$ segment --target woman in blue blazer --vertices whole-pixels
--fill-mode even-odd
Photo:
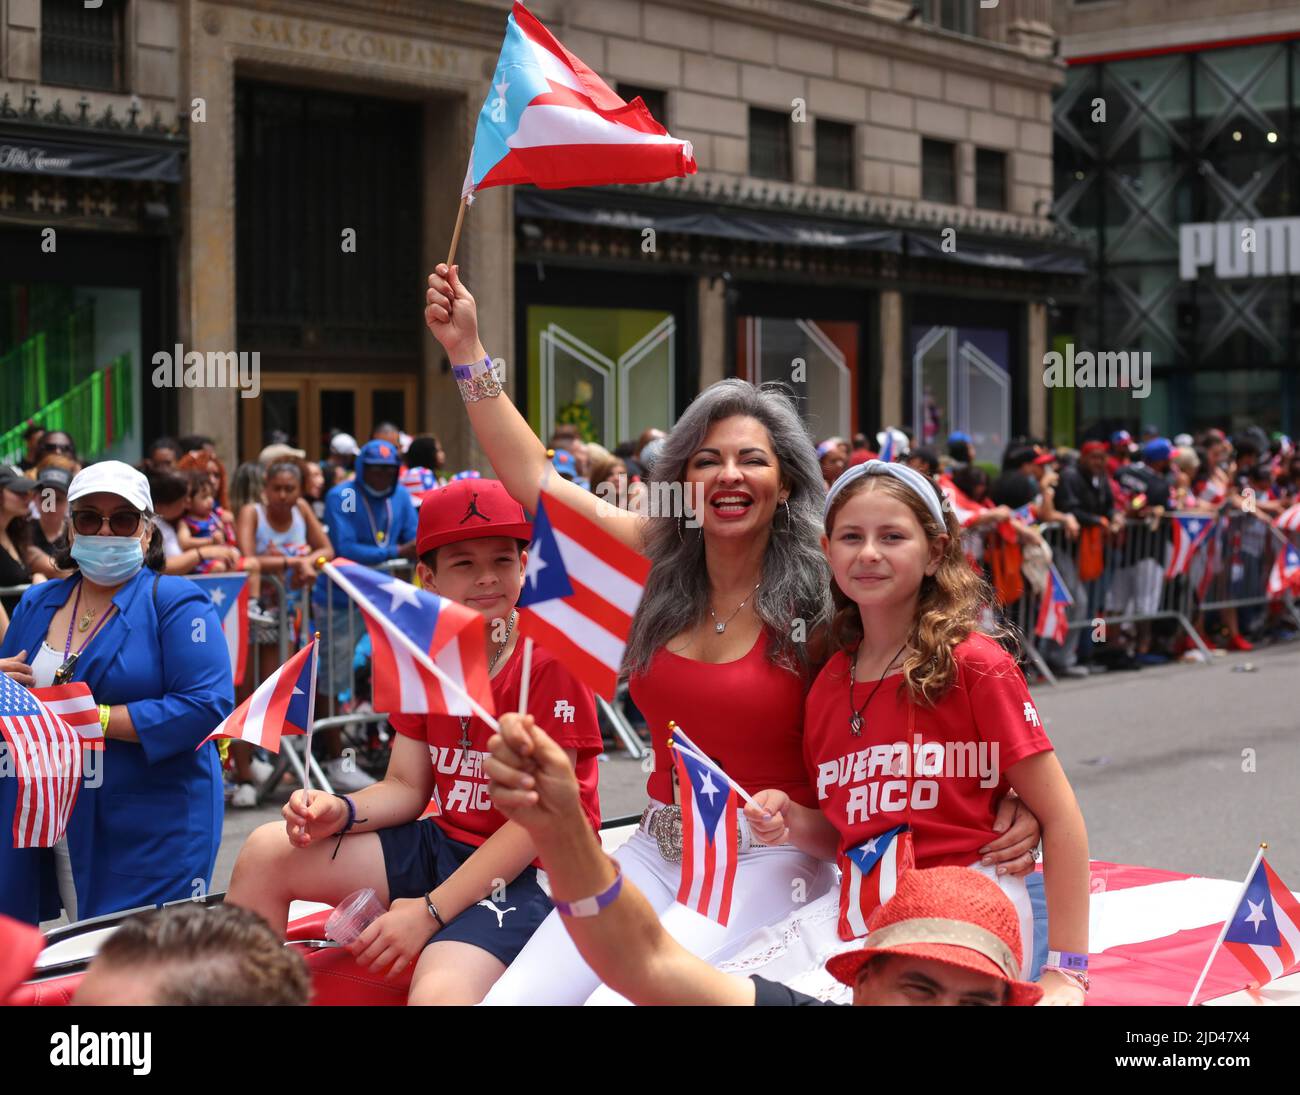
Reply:
[[[216,743],[199,744],[233,709],[234,693],[228,654],[215,608],[204,592],[188,579],[161,575],[163,556],[147,480],[130,465],[108,460],[85,468],[69,485],[68,548],[55,563],[77,571],[71,577],[35,585],[22,596],[0,649],[0,659],[24,657],[8,664],[14,678],[35,686],[66,681],[85,681],[99,706],[106,739],[97,770],[83,781],[67,833],[79,919],[202,894],[210,884],[222,832],[223,795]],[[0,840],[0,912],[35,923],[58,915],[53,853],[46,849],[16,849]],[[0,832],[8,831],[16,802],[16,779],[0,779]]]

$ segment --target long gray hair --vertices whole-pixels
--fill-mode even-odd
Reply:
[[[658,482],[684,484],[687,461],[699,450],[712,423],[734,416],[753,416],[767,429],[783,481],[789,488],[788,506],[778,506],[765,552],[754,610],[769,632],[768,659],[789,669],[803,672],[808,666],[807,640],[831,617],[830,572],[819,546],[825,490],[814,446],[785,385],[765,384],[759,387],[736,377],[710,385],[691,403],[666,439],[651,469],[651,491]],[[645,549],[652,567],[625,652],[624,671],[630,674],[644,673],[657,650],[676,634],[700,622],[709,611],[711,590],[706,566],[702,529],[684,528],[678,517],[650,517],[644,528]]]

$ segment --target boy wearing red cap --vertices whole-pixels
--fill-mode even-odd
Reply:
[[[350,946],[359,963],[392,976],[414,963],[409,1003],[473,1004],[481,1000],[554,906],[537,883],[536,851],[529,833],[494,810],[482,765],[491,730],[477,717],[392,713],[389,722],[396,734],[388,772],[382,781],[348,797],[296,792],[284,810],[286,825],[268,824],[253,832],[237,860],[227,900],[259,911],[277,931],[284,929],[289,901],[296,898],[335,903],[359,888],[371,887],[389,909]],[[428,493],[420,510],[417,539],[421,585],[481,613],[487,624],[487,658],[496,711],[518,711],[523,669],[515,606],[521,591],[531,527],[522,508],[496,480],[462,479]],[[543,649],[534,647],[529,684],[529,708],[559,744],[574,773],[588,825],[598,828],[597,763],[601,740],[592,693]]]

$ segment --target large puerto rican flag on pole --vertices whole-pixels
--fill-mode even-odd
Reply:
[[[242,684],[245,676],[248,648],[248,612],[249,594],[247,573],[190,576],[214,603],[221,622],[223,636],[230,658],[233,682],[237,686]]]
[[[373,701],[376,711],[467,716],[474,713],[464,699],[442,684],[437,675],[421,663],[421,655],[436,665],[490,713],[495,713],[485,651],[486,635],[484,617],[474,610],[418,587],[398,577],[339,558],[323,566],[326,572],[362,610],[371,641],[373,656]]]
[[[518,603],[520,633],[532,637],[597,694],[613,699],[626,642],[650,569],[650,561],[545,488],[539,496],[523,587]]]
[[[625,103],[594,71],[562,45],[521,3],[515,3],[492,82],[492,89],[479,115],[462,197],[468,197],[481,188],[529,182],[547,188],[650,182],[695,173],[696,167],[690,142],[673,138],[651,115],[640,98]]]
[[[307,734],[314,720],[317,667],[317,642],[313,639],[275,671],[198,746],[217,738],[233,738],[278,753],[282,734]]]

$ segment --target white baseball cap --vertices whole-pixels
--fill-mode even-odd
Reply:
[[[345,433],[339,433],[334,436],[330,443],[330,453],[339,455],[354,456],[359,453],[359,447],[357,441],[352,435]]]
[[[304,459],[306,455],[305,450],[282,443],[274,443],[264,447],[259,454],[258,463],[264,465],[268,465],[274,461],[281,460],[299,460]]]
[[[68,502],[72,503],[82,497],[97,493],[109,493],[117,495],[142,512],[153,512],[153,504],[148,480],[140,471],[121,461],[109,460],[88,465],[74,476],[68,488]]]

